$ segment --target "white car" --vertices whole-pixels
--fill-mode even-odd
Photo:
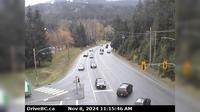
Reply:
[[[138,98],[135,103],[135,105],[151,105],[151,99],[149,98]]]
[[[82,64],[78,66],[78,71],[84,71],[85,68]]]
[[[96,63],[92,62],[91,63],[90,67],[93,68],[97,68],[97,67]]]
[[[88,57],[88,52],[87,52],[83,54],[83,57]]]
[[[89,52],[93,52],[93,51],[92,47],[90,50],[89,48]]]

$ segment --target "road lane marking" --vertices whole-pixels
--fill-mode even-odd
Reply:
[[[103,70],[99,70],[102,75],[108,84],[114,94],[115,94],[112,87],[110,83],[107,79],[108,79],[104,74]],[[109,67],[102,62],[104,61],[100,61],[101,63],[108,68]],[[97,62],[97,58],[94,60]],[[121,81],[117,78],[119,81],[119,82]],[[99,57],[98,58],[100,60],[101,60]],[[97,55],[98,55],[98,54],[97,53]],[[101,64],[100,63],[100,65],[101,65]],[[101,67],[102,69],[102,66]]]
[[[55,95],[59,95],[67,91],[51,88],[49,87],[41,87],[34,90],[36,91],[48,94]]]
[[[112,92],[114,90],[110,89],[107,89],[109,90],[94,90],[95,93],[106,92]]]
[[[62,105],[63,104],[63,100],[62,102],[61,100],[59,105]]]
[[[88,68],[87,73],[88,77],[90,82],[90,84],[93,94],[95,101],[96,103],[97,101],[96,97],[94,91],[94,90],[92,86],[92,83],[91,78],[89,74],[89,70]],[[88,64],[87,69],[89,66]]]
[[[76,105],[78,105],[78,100],[76,100]]]

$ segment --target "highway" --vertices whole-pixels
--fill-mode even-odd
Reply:
[[[99,55],[100,46],[98,46],[93,48],[94,58],[92,59],[88,57],[83,57],[83,53],[78,57],[72,66],[67,73],[65,77],[58,81],[42,87],[34,89],[30,98],[26,98],[26,105],[43,105],[41,104],[50,105],[107,105],[134,105],[137,98],[141,97],[150,98],[152,105],[175,105],[175,91],[167,86],[161,82],[151,79],[148,74],[141,71],[135,68],[119,57],[112,53],[108,54],[105,48],[104,55]],[[123,98],[117,97],[116,93],[118,86],[119,88],[120,83],[131,83],[133,86],[133,92],[130,96]],[[106,82],[107,89],[101,90],[96,89],[95,84],[95,78],[103,78]],[[82,84],[77,86],[82,89],[76,89],[75,76],[80,77],[80,82]],[[95,61],[97,65],[97,69],[91,69],[90,64],[91,60]],[[85,70],[83,71],[78,71],[77,67],[81,64],[84,64]],[[88,52],[87,50],[83,52]],[[107,49],[111,49],[110,47]]]

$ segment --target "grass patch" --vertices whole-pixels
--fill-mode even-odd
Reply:
[[[55,81],[63,77],[69,68],[70,66],[76,58],[82,51],[81,48],[70,48],[69,50],[69,54],[68,56],[68,51],[67,49],[63,51],[57,53],[53,55],[52,63],[49,63],[48,66],[43,67],[39,68],[35,71],[35,69],[34,68],[28,69],[25,70],[26,79],[30,80],[34,87],[37,87],[45,85]]]

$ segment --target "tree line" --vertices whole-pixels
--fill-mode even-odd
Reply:
[[[175,28],[175,1],[173,0],[146,0],[142,1],[140,0],[136,6],[134,10],[134,13],[132,17],[128,19],[123,19],[118,16],[113,20],[112,24],[113,30],[114,28],[114,33],[111,45],[119,54],[124,56],[128,59],[139,64],[140,64],[142,60],[144,60],[148,63],[150,63],[149,61],[150,57],[149,58],[150,50],[150,35],[151,37],[151,57],[151,63],[163,63],[162,62],[165,57],[169,62],[174,63],[175,61],[175,41],[164,39],[161,37],[166,37],[175,38],[175,32],[160,32],[155,34],[153,31],[167,31],[174,30]],[[175,72],[173,66],[172,69],[165,73],[164,77],[165,76],[173,80],[175,79]],[[162,73],[164,72],[161,68],[157,67],[153,67],[156,69],[156,68]],[[150,27],[152,31],[152,32],[150,34]],[[155,43],[156,40],[156,45]]]
[[[50,24],[46,23],[42,18],[42,16],[39,10],[34,10],[30,7],[29,6],[26,14],[25,29],[25,48],[26,66],[27,68],[32,67],[34,67],[34,60],[33,49],[37,50],[36,51],[36,58],[37,64],[40,68],[42,62],[51,62],[52,60],[52,48],[57,49],[63,49],[73,47],[85,47],[91,44],[96,42],[96,40],[100,40],[102,39],[112,31],[110,27],[111,26],[103,25],[99,20],[95,19],[80,19],[76,21],[73,21],[65,19],[60,19],[58,22]],[[42,50],[40,49],[46,49],[44,50],[40,51]]]

